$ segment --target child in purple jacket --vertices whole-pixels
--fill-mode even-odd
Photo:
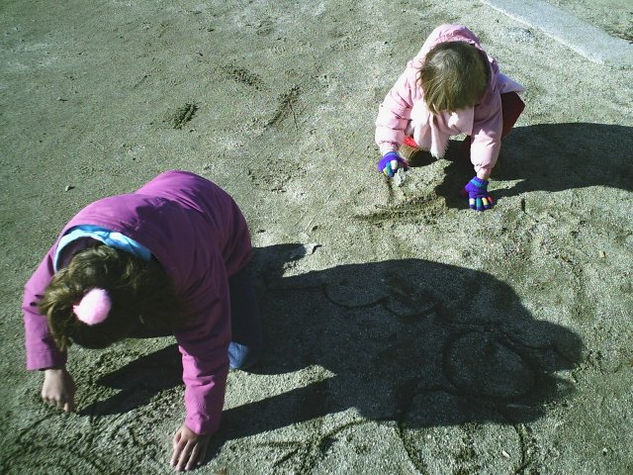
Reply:
[[[170,171],[158,176],[135,192],[102,199],[87,206],[71,219],[26,285],[23,303],[27,370],[44,370],[42,396],[45,401],[67,411],[73,410],[75,388],[72,378],[65,368],[67,349],[73,342],[89,348],[102,348],[126,337],[175,334],[182,357],[186,418],[174,436],[171,464],[179,470],[188,470],[203,461],[210,435],[218,429],[229,366],[242,369],[253,363],[262,347],[261,326],[252,284],[246,267],[252,252],[250,237],[244,217],[230,196],[208,180],[188,172]]]
[[[522,86],[501,73],[495,60],[483,51],[479,39],[464,25],[441,25],[431,33],[414,59],[409,61],[406,68],[381,104],[376,122],[375,139],[382,155],[378,163],[378,170],[392,177],[398,168],[408,168],[408,162],[398,154],[398,150],[402,144],[430,152],[433,157],[442,158],[448,146],[450,136],[465,134],[467,138],[465,144],[476,174],[463,190],[463,195],[468,196],[470,208],[482,211],[492,206],[493,201],[487,190],[489,176],[497,161],[502,139],[509,132],[523,110],[524,104],[516,93],[523,90]]]

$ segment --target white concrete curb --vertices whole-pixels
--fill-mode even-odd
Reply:
[[[547,34],[593,62],[610,65],[622,68],[633,68],[633,45],[622,39],[613,37],[592,25],[577,18],[543,1],[535,0],[482,0],[482,2],[525,24],[541,30]]]

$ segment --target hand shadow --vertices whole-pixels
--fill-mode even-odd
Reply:
[[[616,125],[581,123],[559,123],[555,124],[540,124],[515,128],[503,140],[500,157],[492,174],[492,180],[522,180],[510,188],[494,190],[493,196],[497,199],[534,191],[546,191],[553,192],[595,186],[617,188],[628,191],[633,191],[633,168],[631,164],[631,155],[633,148],[633,128]],[[471,162],[465,157],[460,143],[451,141],[445,158],[451,162],[446,169],[445,179],[435,190],[437,194],[445,199],[448,207],[461,208],[467,206],[458,193],[474,174]]]

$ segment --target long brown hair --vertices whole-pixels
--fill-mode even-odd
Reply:
[[[484,53],[471,44],[461,41],[439,43],[429,51],[419,72],[419,84],[424,92],[425,101],[429,110],[435,114],[441,111],[452,111],[473,107],[483,96],[488,86],[490,73],[488,63]]]
[[[103,348],[130,335],[139,327],[163,333],[171,331],[180,326],[181,304],[176,296],[170,279],[157,261],[146,262],[130,253],[103,245],[99,245],[81,251],[73,256],[68,266],[60,270],[54,275],[39,304],[40,313],[46,316],[51,333],[58,347],[64,352],[73,342],[88,348]],[[108,292],[113,306],[103,322],[93,325],[88,325],[77,319],[73,312],[73,307],[91,288],[102,288]]]

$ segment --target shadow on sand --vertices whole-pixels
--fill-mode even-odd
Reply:
[[[292,267],[304,247],[298,245],[280,245],[257,250],[253,264],[258,284],[265,329],[266,351],[253,373],[274,375],[314,368],[302,387],[247,405],[225,410],[217,443],[278,428],[355,407],[365,419],[394,422],[407,427],[445,426],[488,421],[509,424],[532,421],[544,415],[545,405],[568,396],[574,389],[555,372],[573,368],[581,358],[582,341],[566,327],[534,319],[510,286],[485,273],[417,259],[407,259],[341,266],[283,278],[284,268]],[[158,392],[181,384],[179,354],[173,345],[102,377],[97,383],[122,390],[115,397],[93,404],[81,412],[94,415],[124,412],[145,403]]]
[[[556,124],[540,124],[515,128],[503,141],[500,158],[492,176],[492,180],[523,180],[511,188],[497,190],[493,193],[497,200],[533,191],[546,191],[553,192],[595,186],[601,186],[633,191],[633,168],[630,160],[633,154],[633,128],[624,126],[584,123],[562,123]],[[436,193],[445,199],[448,206],[452,208],[466,207],[458,192],[473,175],[473,170],[469,160],[464,157],[460,143],[451,141],[446,158],[452,163],[446,168],[445,180],[435,188]],[[428,160],[420,159],[420,165],[428,164]]]

